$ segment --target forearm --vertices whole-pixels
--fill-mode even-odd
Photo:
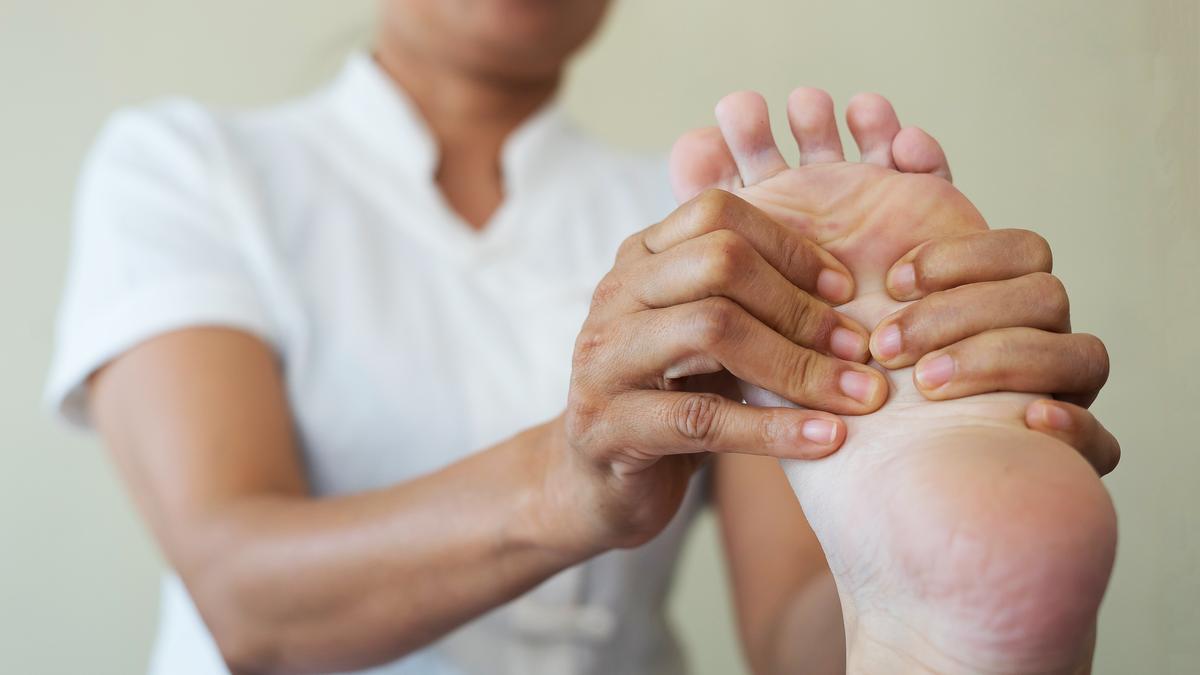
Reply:
[[[189,537],[192,550],[204,550],[204,555],[185,556],[180,571],[232,668],[252,672],[311,672],[355,669],[391,660],[432,641],[461,624],[513,598],[588,554],[565,527],[544,518],[550,431],[540,426],[430,475],[383,490],[327,499],[261,496],[238,499],[208,515]]]

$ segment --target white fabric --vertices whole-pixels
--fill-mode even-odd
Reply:
[[[571,351],[594,285],[610,266],[620,239],[664,216],[671,206],[663,162],[618,154],[580,136],[552,105],[516,131],[503,148],[506,202],[481,234],[468,227],[445,204],[433,181],[437,148],[412,105],[367,55],[354,55],[334,84],[305,99],[265,111],[220,114],[186,101],[172,101],[120,113],[104,129],[85,168],[78,197],[73,250],[46,402],[68,420],[86,426],[86,377],[103,363],[155,334],[184,326],[222,325],[256,334],[273,346],[285,366],[287,389],[314,491],[321,496],[391,485],[430,472],[560,412],[567,393]],[[680,515],[664,534],[640,550],[612,552],[552,578],[524,597],[462,628],[425,650],[371,673],[554,673],[682,673],[684,663],[663,617],[663,603],[682,535],[701,498],[695,485]],[[207,675],[226,671],[180,580],[170,576],[164,582],[161,628],[150,671],[156,675]]]

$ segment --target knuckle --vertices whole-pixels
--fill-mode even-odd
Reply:
[[[704,281],[712,288],[725,288],[731,285],[746,268],[749,261],[750,247],[744,238],[731,230],[719,230],[712,233],[702,259]]]
[[[1053,316],[1061,318],[1069,317],[1070,311],[1069,297],[1064,284],[1058,277],[1047,272],[1038,272],[1031,275],[1034,288],[1038,298],[1045,304]]]
[[[1094,383],[1100,386],[1107,382],[1110,371],[1110,361],[1108,351],[1102,340],[1092,334],[1078,334],[1077,338],[1082,346],[1081,351],[1087,367],[1087,379],[1089,383]]]
[[[575,370],[583,370],[588,368],[592,363],[596,361],[607,346],[610,340],[609,329],[592,325],[586,325],[577,337],[573,357],[573,366]]]
[[[1033,268],[1043,272],[1050,272],[1053,267],[1053,253],[1048,241],[1042,235],[1029,230],[1019,229],[1015,230],[1025,242],[1027,260]]]
[[[715,188],[708,188],[682,205],[668,217],[671,229],[681,241],[695,238],[719,228],[721,222],[725,220],[733,196],[729,193]]]
[[[827,342],[837,322],[833,309],[806,296],[802,296],[798,302],[793,303],[788,311],[787,319],[795,334],[810,346],[822,345]]]
[[[722,408],[723,400],[715,394],[688,394],[680,398],[671,405],[669,412],[671,425],[680,436],[691,441],[707,441],[715,437],[719,424],[719,418]]]
[[[643,239],[643,232],[637,232],[625,238],[619,245],[616,257],[618,261],[646,248]]]
[[[717,223],[723,221],[733,207],[737,198],[729,192],[716,188],[708,188],[695,197],[690,204],[689,213],[694,222],[705,223]]]
[[[1115,470],[1119,464],[1122,456],[1122,451],[1118,441],[1114,437],[1111,442],[1111,446],[1107,454],[1106,459],[1101,469],[1101,475],[1105,475]]]
[[[814,288],[816,276],[823,267],[819,258],[809,245],[808,240],[798,239],[785,235],[776,251],[777,258],[780,272],[786,277],[791,278],[802,276],[813,280]]]
[[[597,284],[593,292],[591,303],[592,309],[604,306],[609,302],[620,292],[624,285],[620,276],[614,272],[610,271]]]
[[[1039,271],[1029,275],[1030,279],[1036,284],[1036,288],[1045,295],[1058,294],[1065,295],[1066,291],[1065,287],[1059,278],[1049,272]]]
[[[801,427],[789,416],[783,415],[779,409],[762,409],[753,429],[753,433],[759,445],[767,448],[783,446],[792,447],[809,442],[800,432]]]
[[[936,317],[951,318],[946,315],[953,313],[958,308],[965,309],[966,301],[970,296],[970,287],[956,287],[933,292],[905,309],[901,316],[911,323],[918,321],[923,318]]]
[[[722,297],[713,297],[699,302],[694,319],[695,324],[693,334],[700,348],[710,349],[721,344],[730,338],[738,320],[738,307],[731,301]]]
[[[971,313],[978,311],[976,304],[971,301],[971,295],[966,288],[956,288],[931,293],[900,310],[891,322],[899,329],[904,341],[904,347],[907,352],[922,353],[927,349],[942,345],[948,338],[961,334],[962,326],[969,322]]]
[[[603,421],[605,410],[603,405],[599,403],[592,397],[573,390],[568,397],[568,405],[564,421],[567,434],[573,445],[585,445],[596,436],[596,430],[603,425]]]
[[[821,360],[815,352],[802,348],[790,350],[791,355],[788,359],[788,367],[792,377],[788,379],[793,382],[797,382],[800,390],[806,392],[816,392],[823,388],[823,370]]]

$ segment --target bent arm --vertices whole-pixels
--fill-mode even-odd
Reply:
[[[536,585],[540,581],[592,554],[574,540],[563,508],[546,490],[553,426],[540,426],[424,477],[381,490],[327,499],[312,498],[297,450],[278,366],[268,347],[253,337],[230,330],[193,328],[144,342],[97,373],[91,383],[92,414],[138,504],[171,564],[181,576],[233,672],[308,672],[357,669],[397,658]]]

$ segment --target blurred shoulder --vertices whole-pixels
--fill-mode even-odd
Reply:
[[[325,107],[317,95],[265,107],[242,109],[228,109],[181,97],[164,98],[118,109],[104,122],[89,155],[88,165],[115,163],[130,164],[144,169],[189,172],[219,170],[233,159],[254,159],[256,155],[270,154],[295,145],[309,135],[308,130],[317,125]]]
[[[204,157],[211,155],[219,135],[211,111],[193,100],[171,98],[119,109],[111,114],[103,125],[92,147],[87,164],[88,168],[94,170],[115,164],[152,171],[172,167],[182,170],[197,170],[204,162]]]

